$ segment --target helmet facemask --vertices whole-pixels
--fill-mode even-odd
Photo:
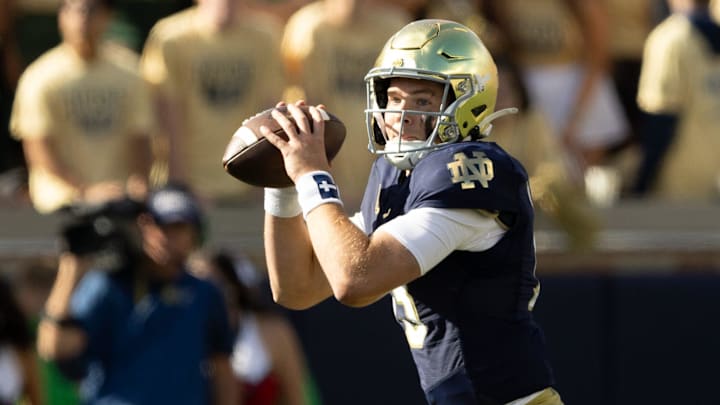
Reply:
[[[472,139],[478,139],[489,134],[489,119],[495,118],[494,111],[497,89],[497,71],[494,61],[478,37],[466,27],[454,22],[442,20],[421,20],[409,24],[398,32],[387,43],[374,66],[365,78],[367,93],[366,121],[370,151],[376,154],[383,155],[398,168],[410,169],[428,153],[447,144]],[[444,88],[441,104],[437,111],[391,110],[387,108],[387,92],[391,78],[404,78],[425,80],[443,84]],[[411,115],[423,115],[428,123],[426,140],[420,141],[406,141],[387,135],[384,119],[387,113],[403,114],[402,118]],[[401,135],[405,120],[399,129]]]
[[[404,170],[410,169],[429,152],[449,143],[453,143],[466,139],[461,134],[476,135],[480,133],[476,129],[473,133],[462,131],[456,119],[457,108],[477,92],[478,81],[471,77],[454,77],[439,75],[434,72],[423,72],[412,70],[395,69],[389,78],[381,74],[375,76],[371,70],[366,79],[368,107],[365,111],[368,134],[372,134],[368,149],[373,153],[382,155],[397,167]],[[391,78],[399,77],[433,81],[443,84],[444,88],[441,103],[437,111],[395,110],[387,108],[387,92]],[[426,123],[425,140],[403,140],[399,134],[404,133],[405,117],[409,115],[419,116]],[[392,138],[387,132],[384,117],[388,113],[401,115],[398,135]],[[487,107],[483,105],[481,112]]]

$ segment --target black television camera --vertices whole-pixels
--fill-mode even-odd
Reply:
[[[145,204],[128,198],[123,198],[96,205],[78,204],[65,207],[60,211],[70,216],[61,226],[60,237],[61,249],[79,256],[91,258],[97,267],[111,271],[121,270],[127,266],[131,260],[139,254],[140,242],[135,222],[139,214],[145,211]]]

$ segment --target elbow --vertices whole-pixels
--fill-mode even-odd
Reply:
[[[282,291],[277,290],[273,290],[272,295],[273,301],[277,304],[287,309],[294,310],[304,310],[309,308],[316,304],[316,302],[308,300],[308,299],[300,295],[286,294]]]
[[[342,304],[349,307],[358,308],[365,307],[373,302],[364,297],[344,296],[339,297],[335,298]]]
[[[333,286],[333,292],[335,299],[345,306],[357,308],[364,307],[374,302],[378,299],[378,295],[369,294],[365,289],[358,285],[346,282]]]

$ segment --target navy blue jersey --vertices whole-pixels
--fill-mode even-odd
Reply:
[[[529,193],[527,174],[522,165],[493,142],[463,142],[446,146],[429,154],[407,175],[382,158],[375,160],[362,205],[362,214],[369,230],[373,231],[386,222],[415,208],[428,207],[447,209],[481,209],[495,214],[508,231],[494,247],[482,252],[454,251],[425,275],[393,291],[393,301],[396,317],[406,333],[422,386],[429,398],[435,397],[434,390],[452,389],[459,379],[468,379],[476,397],[475,403],[508,402],[553,385],[553,376],[546,358],[543,333],[532,318],[531,311],[539,286],[535,273],[535,255],[533,229],[533,209]]]

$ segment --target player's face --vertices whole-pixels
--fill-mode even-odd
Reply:
[[[411,110],[416,111],[439,112],[442,100],[444,85],[440,83],[424,80],[405,78],[392,78],[387,93],[388,101],[387,110]],[[425,140],[434,126],[434,117],[428,115],[391,113],[387,112],[384,117],[385,129],[389,139],[395,138],[401,135],[403,140]]]
[[[97,0],[65,0],[60,8],[59,17],[59,25],[64,41],[75,49],[82,56],[93,55],[98,42],[100,41],[110,19],[110,12],[102,2]]]

